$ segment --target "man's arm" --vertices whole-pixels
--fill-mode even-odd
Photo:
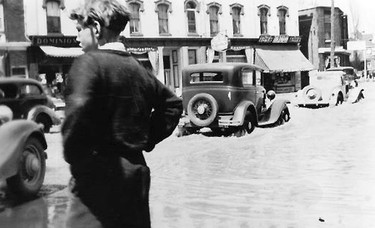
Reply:
[[[85,55],[78,58],[73,64],[69,73],[69,77],[67,83],[67,89],[65,113],[66,117],[62,127],[62,131],[64,152],[64,158],[69,163],[79,160],[86,154],[89,153],[92,146],[92,141],[93,139],[91,135],[93,123],[92,119],[97,110],[94,110],[93,99],[95,95],[94,92],[96,84],[97,76],[95,61],[92,57]]]
[[[155,77],[155,80],[159,101],[157,101],[158,105],[159,106],[155,107],[151,115],[151,125],[149,139],[149,143],[148,148],[145,148],[148,152],[152,150],[156,144],[160,142],[172,134],[178,123],[182,113],[182,99],[178,97],[169,89],[157,79]]]

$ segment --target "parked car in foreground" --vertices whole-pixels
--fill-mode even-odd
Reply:
[[[323,72],[318,72],[310,75],[310,85],[306,86],[301,90],[297,91],[294,103],[298,106],[303,107],[317,108],[318,107],[324,107],[341,104],[345,101],[352,103],[358,102],[360,100],[364,98],[364,89],[361,88],[350,83],[345,79],[347,75],[342,71],[325,71]]]
[[[35,196],[39,191],[43,184],[46,168],[46,163],[47,155],[45,151],[47,149],[47,145],[43,130],[41,125],[29,120],[12,120],[12,110],[6,106],[0,105],[0,186],[5,186],[18,197],[27,198]]]
[[[182,71],[182,93],[184,113],[179,123],[179,135],[184,135],[194,133],[199,131],[203,128],[209,128],[212,132],[225,134],[234,133],[241,135],[252,132],[255,127],[264,127],[277,125],[289,121],[290,115],[286,100],[278,99],[272,99],[268,104],[264,87],[260,85],[262,69],[254,65],[243,63],[208,63],[204,64],[196,64],[185,67]]]
[[[54,111],[55,107],[52,101],[48,96],[43,89],[42,85],[37,81],[33,79],[17,78],[0,78],[0,105],[6,105],[12,110],[14,119],[23,119],[32,120],[38,123],[43,124],[45,133],[48,133],[53,125],[57,125],[61,123],[61,121]]]

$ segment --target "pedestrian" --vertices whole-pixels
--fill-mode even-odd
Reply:
[[[68,75],[66,94],[66,118],[62,127],[64,158],[69,164],[72,177],[69,184],[70,196],[66,227],[113,227],[117,228],[126,227],[150,227],[150,218],[148,198],[150,185],[150,172],[142,152],[150,152],[156,144],[171,135],[178,123],[182,110],[182,101],[126,51],[124,45],[119,41],[119,37],[130,19],[130,14],[126,6],[114,0],[86,0],[85,4],[72,11],[70,18],[75,21],[78,32],[77,40],[85,53],[77,58],[72,65]]]

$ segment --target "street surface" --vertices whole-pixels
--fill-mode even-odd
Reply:
[[[344,104],[339,106],[319,109],[298,108],[290,105],[291,121],[276,128],[256,128],[252,134],[241,137],[209,137],[201,135],[192,135],[180,138],[172,136],[161,143],[150,153],[146,153],[146,159],[151,169],[152,179],[150,197],[152,228],[190,228],[267,227],[310,228],[321,227],[338,228],[347,227],[366,228],[375,227],[375,139],[374,135],[375,123],[375,82],[359,82],[365,89],[365,99],[357,104]],[[47,172],[43,192],[47,195],[39,199],[14,207],[6,208],[0,215],[0,227],[63,227],[67,199],[65,190],[56,191],[65,187],[70,177],[68,165],[63,161],[60,132],[56,129],[51,134],[47,134],[48,148]]]

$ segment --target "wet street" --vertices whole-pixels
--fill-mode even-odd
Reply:
[[[250,228],[271,228],[286,227],[290,228],[341,227],[357,227],[362,228],[375,227],[375,82],[363,82],[359,85],[365,87],[365,99],[357,104],[344,104],[339,106],[319,109],[298,108],[290,105],[291,121],[276,128],[256,128],[252,134],[241,137],[208,137],[201,135],[192,135],[179,138],[172,136],[157,146],[153,152],[146,154],[146,159],[151,169],[152,179],[150,197],[152,227],[157,228],[225,228],[229,227]],[[7,208],[0,213],[0,227],[63,227],[67,198],[64,189],[23,205]],[[69,170],[62,157],[60,132],[47,134],[48,148],[47,172],[44,189],[62,189],[69,179]]]

